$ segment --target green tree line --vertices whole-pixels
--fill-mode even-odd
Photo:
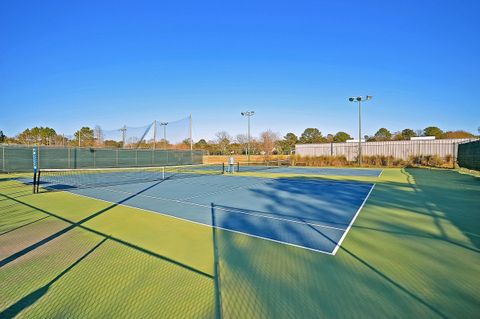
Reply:
[[[204,150],[213,155],[239,154],[263,154],[267,155],[274,154],[289,154],[293,152],[296,144],[338,143],[353,139],[348,133],[341,131],[334,134],[323,135],[319,128],[307,128],[298,136],[294,133],[290,132],[281,137],[276,133],[270,130],[264,131],[257,137],[248,138],[244,133],[233,137],[226,131],[217,132],[214,139],[210,140],[201,139],[194,143],[194,149]],[[94,147],[103,147],[120,148],[124,146],[122,141],[104,140],[101,127],[92,128],[85,126],[76,131],[72,137],[66,137],[57,133],[52,127],[34,127],[23,131],[15,137],[7,137],[0,129],[0,143],[10,143],[32,145],[44,145]],[[413,137],[420,136],[433,136],[437,139],[462,138],[472,138],[476,136],[463,130],[451,131],[444,131],[433,125],[420,130],[414,130],[409,128],[393,133],[386,128],[381,128],[373,135],[364,137],[366,141],[389,141],[408,140]],[[155,143],[155,148],[182,149],[189,149],[190,145],[189,138],[175,145],[166,140],[161,139]],[[153,148],[153,140],[133,143],[128,147],[134,147]]]

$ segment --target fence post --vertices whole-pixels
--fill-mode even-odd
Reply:
[[[457,149],[454,141],[452,144],[452,168],[455,169],[456,155],[456,151]]]
[[[5,172],[6,165],[5,160],[5,147],[2,147],[2,171]]]
[[[330,143],[330,156],[334,157],[333,156],[333,143],[334,142]]]

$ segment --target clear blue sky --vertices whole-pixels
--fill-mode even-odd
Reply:
[[[480,123],[480,17],[480,1],[321,1],[11,1],[5,0],[0,3],[0,129],[11,136],[28,127],[39,125],[53,127],[60,133],[71,134],[82,125],[100,125],[107,130],[123,125],[140,126],[154,119],[175,120],[192,113],[194,121],[194,138],[212,138],[216,131],[225,130],[234,135],[245,131],[246,123],[239,113],[245,110],[256,110],[251,126],[255,134],[268,128],[283,135],[290,131],[301,133],[305,127],[317,127],[325,134],[342,130],[356,135],[357,115],[355,106],[346,100],[350,95],[374,95],[363,113],[365,134],[372,134],[382,125],[394,131],[406,128],[418,129],[434,124],[446,130],[464,129],[476,133]]]

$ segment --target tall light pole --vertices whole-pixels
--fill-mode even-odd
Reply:
[[[372,96],[367,96],[364,98],[360,96],[356,97],[350,97],[349,100],[351,102],[358,102],[358,112],[359,124],[358,129],[359,127],[358,138],[358,163],[360,167],[362,164],[362,157],[361,138],[362,138],[361,133],[361,104],[363,101],[367,101],[372,99]]]
[[[164,127],[164,137],[165,149],[167,149],[167,145],[166,132],[166,128],[169,123],[167,122],[161,122],[160,125]]]
[[[242,117],[243,116],[246,116],[248,120],[248,124],[247,139],[247,161],[250,162],[250,125],[250,117],[254,115],[254,111],[249,111],[245,112],[241,112]]]

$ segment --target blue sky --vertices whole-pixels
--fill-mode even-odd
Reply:
[[[251,126],[255,135],[268,128],[283,135],[288,132],[301,133],[305,127],[317,127],[325,134],[342,130],[355,135],[357,130],[357,109],[346,99],[353,95],[373,95],[374,99],[366,104],[363,113],[364,134],[373,134],[380,126],[396,131],[406,128],[418,129],[434,124],[446,130],[464,129],[476,133],[480,123],[479,89],[480,85],[480,37],[480,1],[275,1],[1,1],[0,8],[0,129],[12,136],[26,128],[38,125],[54,127],[59,133],[71,134],[82,125],[100,125],[107,130],[124,125],[141,126],[155,119],[170,121],[192,114],[194,122],[194,138],[212,138],[217,131],[226,130],[233,136],[246,130],[246,122],[239,113],[245,110],[256,110]]]

